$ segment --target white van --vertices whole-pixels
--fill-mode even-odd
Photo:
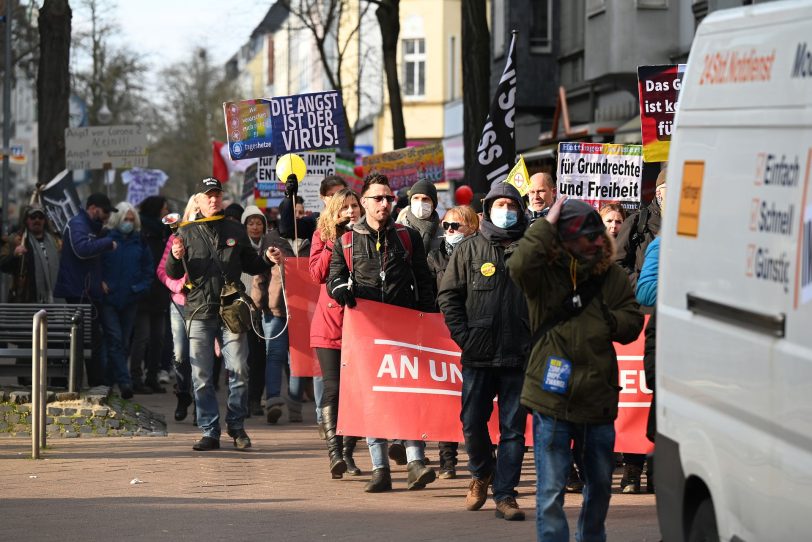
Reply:
[[[699,26],[690,54],[679,102],[669,159],[660,266],[657,323],[657,413],[656,470],[658,515],[664,541],[709,540],[754,541],[812,541],[812,188],[812,1],[767,3],[713,13]]]

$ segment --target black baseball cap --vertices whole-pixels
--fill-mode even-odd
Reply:
[[[221,182],[214,178],[208,177],[210,178],[203,178],[198,185],[198,193],[205,193],[216,190],[217,191],[223,191]]]
[[[109,198],[105,194],[101,193],[94,193],[87,197],[86,205],[86,209],[92,205],[100,208],[104,211],[108,213],[117,212],[117,209],[112,204]]]

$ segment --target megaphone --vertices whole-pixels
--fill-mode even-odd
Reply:
[[[162,223],[170,227],[173,231],[177,230],[180,225],[181,217],[180,213],[170,213],[162,218]]]
[[[294,179],[298,182],[301,183],[307,173],[306,169],[306,165],[303,159],[295,153],[289,153],[279,157],[276,167],[276,174],[279,180],[284,183]]]

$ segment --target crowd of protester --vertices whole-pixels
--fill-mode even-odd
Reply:
[[[498,518],[523,521],[525,514],[516,500],[526,447],[525,426],[529,413],[533,422],[538,540],[566,540],[570,531],[562,508],[565,491],[584,492],[584,503],[577,527],[580,540],[603,540],[615,465],[613,423],[618,409],[617,364],[612,343],[636,340],[643,326],[643,312],[653,315],[665,183],[661,173],[652,202],[628,217],[623,206],[611,202],[597,211],[584,202],[556,197],[555,181],[549,173],[533,174],[526,197],[510,184],[500,183],[468,205],[446,209],[441,219],[436,186],[424,180],[394,194],[385,175],[367,175],[360,195],[349,189],[342,177],[327,176],[320,185],[323,213],[306,213],[295,181],[290,181],[278,210],[224,203],[221,182],[204,178],[172,228],[167,199],[152,195],[136,206],[95,193],[61,233],[53,231],[42,207],[33,204],[22,210],[19,228],[0,251],[0,270],[11,275],[11,302],[92,304],[93,355],[85,360],[88,385],[116,387],[122,398],[167,391],[163,386],[174,382],[176,421],[186,420],[191,406],[202,435],[192,448],[202,452],[220,448],[221,426],[217,394],[222,369],[227,380],[225,428],[239,450],[252,447],[243,421],[253,414],[274,425],[286,414],[288,422],[301,422],[305,390],[314,396],[318,429],[326,444],[330,477],[361,476],[354,454],[359,437],[338,434],[343,314],[361,298],[427,312],[441,312],[451,336],[460,348],[463,380],[460,417],[471,478],[464,506],[469,511],[483,507],[491,490]],[[438,471],[430,466],[423,440],[391,440],[366,434],[372,470],[365,492],[385,492],[392,489],[391,463],[406,465],[408,490],[420,490],[438,479],[456,478],[460,442],[440,442]],[[291,375],[284,258],[307,257],[311,279],[321,286],[309,338],[322,374],[311,379]],[[639,494],[644,465],[648,464],[647,490],[654,491],[651,460],[640,454],[623,454],[622,492]],[[258,308],[246,319],[230,320],[222,313],[223,297],[233,296],[237,303]],[[652,315],[646,333],[645,367],[649,386],[653,390],[655,321]],[[498,442],[492,442],[487,425],[497,400],[500,432]],[[653,438],[653,415],[647,432]]]

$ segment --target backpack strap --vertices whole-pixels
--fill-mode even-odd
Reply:
[[[412,241],[407,228],[403,224],[396,223],[395,226],[396,232],[406,252],[407,256],[407,262],[411,262],[413,251]]]
[[[353,269],[353,231],[351,230],[344,233],[341,237],[341,241],[343,249],[344,256],[350,275],[352,275]]]

